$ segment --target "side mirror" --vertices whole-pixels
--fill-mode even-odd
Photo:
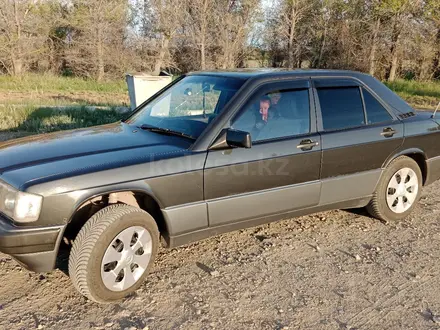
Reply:
[[[249,132],[240,131],[238,130],[228,129],[226,132],[226,141],[227,145],[231,147],[244,148],[251,148],[252,146],[251,136]]]

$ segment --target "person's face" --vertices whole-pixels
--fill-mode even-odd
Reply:
[[[270,103],[267,101],[260,101],[260,114],[262,114],[262,119],[265,121],[267,121],[268,115],[268,111],[270,107]]]
[[[276,104],[274,105],[278,104],[279,101],[281,97],[281,94],[279,93],[275,93],[270,95],[272,104]]]

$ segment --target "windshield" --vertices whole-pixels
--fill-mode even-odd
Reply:
[[[133,124],[137,126],[152,127],[179,132],[197,139],[203,131],[213,119],[221,113],[224,107],[242,85],[244,80],[232,78],[209,76],[189,76],[185,77],[143,107],[127,120],[128,123]]]

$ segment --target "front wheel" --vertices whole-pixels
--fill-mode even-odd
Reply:
[[[400,156],[391,162],[384,172],[381,178],[371,201],[367,207],[367,210],[372,216],[384,221],[394,221],[403,219],[411,213],[420,198],[421,190],[423,182],[421,170],[416,162],[412,159],[405,156]]]
[[[80,231],[73,244],[69,260],[69,274],[74,285],[79,292],[95,302],[105,303],[119,300],[138,289],[151,268],[157,252],[159,241],[159,234],[157,226],[154,220],[149,214],[142,210],[132,206],[118,204],[107,207],[101,210],[89,219]]]

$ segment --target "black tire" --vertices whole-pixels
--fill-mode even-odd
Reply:
[[[369,214],[374,217],[385,222],[392,221],[397,221],[405,218],[412,212],[420,198],[423,182],[422,174],[419,165],[412,159],[406,156],[399,156],[390,163],[382,175],[372,199],[366,208]],[[408,210],[402,213],[397,213],[391,210],[391,209],[388,205],[386,197],[387,195],[388,184],[392,178],[399,170],[405,168],[410,168],[416,173],[418,181],[418,190],[417,197]]]
[[[74,286],[81,294],[94,301],[100,303],[107,303],[120,300],[136,290],[140,287],[151,268],[156,256],[159,243],[159,232],[155,220],[146,212],[138,208],[132,206],[120,204],[116,204],[107,207],[99,211],[88,220],[82,228],[76,238],[73,244],[69,259],[69,275]],[[139,226],[147,229],[151,236],[152,246],[151,257],[148,266],[143,274],[134,285],[124,291],[113,291],[108,289],[104,284],[101,277],[101,263],[105,252],[116,236],[124,230],[133,226]]]

